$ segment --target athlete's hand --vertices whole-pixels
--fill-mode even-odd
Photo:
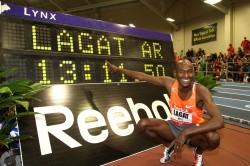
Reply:
[[[109,71],[112,72],[117,72],[118,68],[117,66],[113,65],[106,60],[104,61],[107,63]]]
[[[174,147],[174,151],[177,156],[177,158],[180,154],[181,150],[187,139],[187,135],[185,130],[183,130],[176,138],[174,141],[173,145]]]

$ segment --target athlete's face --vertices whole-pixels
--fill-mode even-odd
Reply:
[[[189,87],[194,80],[194,72],[192,63],[186,60],[183,61],[179,62],[178,61],[176,68],[177,66],[176,71],[176,76],[180,86],[185,87]]]

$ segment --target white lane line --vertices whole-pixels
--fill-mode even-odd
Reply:
[[[135,153],[125,157],[112,161],[108,163],[103,164],[100,166],[104,166],[118,161],[128,158],[132,156],[134,156],[138,154],[142,153],[149,150],[162,146],[161,144],[156,146],[155,146],[148,149],[146,149],[142,151]]]
[[[237,120],[242,123],[243,122],[245,122],[245,124],[250,124],[250,121],[248,120],[238,118],[225,115],[222,115],[224,119],[231,120],[232,119]]]
[[[246,100],[235,99],[233,98],[220,97],[216,96],[211,96],[217,98],[221,98],[231,100],[241,101],[245,102],[249,102],[250,104],[250,101]]]
[[[237,87],[250,88],[250,86],[243,86],[231,85],[226,85],[225,84],[221,85],[223,87],[224,86]],[[216,86],[219,87],[221,86]]]
[[[233,93],[225,92],[219,91],[215,91],[217,92],[226,94],[230,94],[244,96],[250,96],[250,95],[245,94]]]
[[[226,105],[218,104],[216,102],[216,105],[223,106],[223,107],[227,107],[231,108],[238,109],[250,112],[250,109],[245,109],[237,107],[234,107]]]
[[[227,86],[232,86],[245,87],[250,87],[250,84],[238,83],[226,83],[222,82],[224,83],[218,82],[219,84]]]
[[[248,90],[237,89],[231,88],[216,87],[213,88],[216,89],[227,89],[240,91],[244,91],[244,92]],[[249,92],[249,94],[250,94],[250,93]]]

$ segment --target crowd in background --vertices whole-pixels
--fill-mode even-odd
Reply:
[[[238,47],[236,51],[232,44],[229,44],[229,46],[225,53],[220,52],[219,54],[215,53],[208,55],[205,52],[202,48],[200,48],[196,51],[192,48],[187,51],[185,56],[179,56],[175,55],[176,59],[176,61],[178,61],[183,58],[187,58],[188,59],[193,63],[195,72],[204,72],[204,74],[212,74],[216,80],[223,81],[231,81],[246,82],[250,82],[250,42],[245,36],[244,38]]]

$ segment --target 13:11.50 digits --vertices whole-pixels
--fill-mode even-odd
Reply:
[[[92,61],[88,60],[79,62],[79,61],[68,60],[64,60],[54,61],[44,59],[40,59],[35,61],[36,68],[35,71],[36,76],[35,77],[37,82],[44,84],[49,84],[58,83],[63,84],[86,83],[95,83],[100,82],[104,83],[113,82],[133,82],[138,80],[132,80],[128,78],[123,74],[114,74],[110,75],[107,64],[105,62],[97,61]],[[130,62],[128,63],[124,62],[115,63],[121,68],[133,68],[138,71],[144,72],[151,75],[158,76],[165,76],[165,68],[162,64]]]

